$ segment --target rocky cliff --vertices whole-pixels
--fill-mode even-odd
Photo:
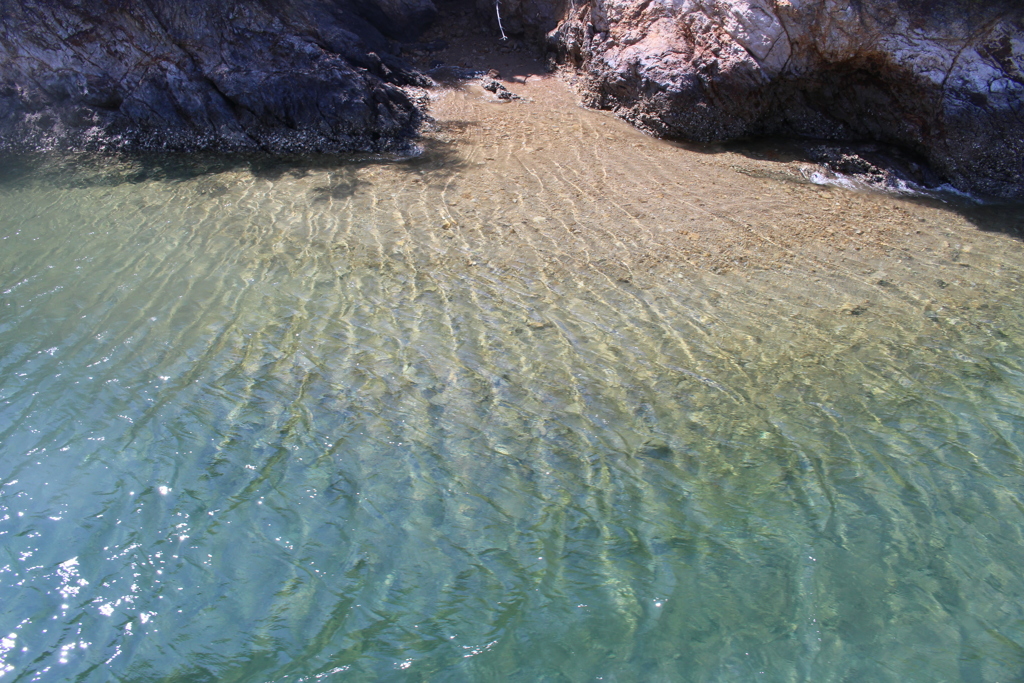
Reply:
[[[764,135],[893,144],[922,156],[944,178],[963,190],[1004,197],[1024,197],[1024,5],[1018,0],[614,0],[448,0],[477,6],[478,16],[494,29],[540,42],[575,81],[586,104],[609,109],[655,135],[698,141],[720,141]],[[0,0],[0,151],[73,147],[148,150],[262,151],[284,153],[399,150],[414,136],[422,116],[400,86],[426,81],[398,57],[399,41],[412,41],[437,13],[429,0]]]
[[[559,63],[573,69],[586,104],[609,109],[653,134],[695,141],[720,141],[771,134],[848,141],[875,141],[899,146],[922,155],[942,177],[964,190],[1005,197],[1024,197],[1024,4],[1011,0],[982,3],[968,0],[581,0],[569,1],[557,25],[535,7],[536,0],[502,0],[509,23],[547,31],[548,45]]]
[[[0,0],[0,150],[19,151],[60,148],[198,151],[259,151],[291,153],[398,150],[416,133],[421,114],[399,87],[422,78],[394,56],[391,41],[413,35],[434,15],[431,0],[227,0]]]

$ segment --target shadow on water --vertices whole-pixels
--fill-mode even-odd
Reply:
[[[973,224],[983,231],[1000,233],[1015,237],[1019,239],[1024,239],[1024,202],[1010,202],[981,204],[964,202],[962,206],[949,205]]]
[[[779,169],[734,169],[752,176],[803,184],[812,183],[810,179],[793,172],[789,165],[798,164],[820,167],[850,181],[859,191],[890,195],[916,204],[955,212],[983,231],[1003,234],[1020,239],[1024,237],[1024,201],[966,196],[952,191],[922,157],[902,149],[876,143],[845,143],[832,141],[765,138],[717,144],[705,144],[671,141],[676,145],[691,152],[705,154],[735,153],[755,161],[779,164]],[[886,186],[894,180],[922,189],[912,194]]]
[[[346,166],[336,170],[332,173],[331,180],[327,185],[316,187],[312,189],[314,203],[326,202],[343,199],[354,194],[359,187],[368,184],[358,178],[357,169],[353,166]]]
[[[279,157],[267,155],[167,154],[105,154],[87,153],[59,154],[55,153],[4,157],[0,160],[0,189],[41,184],[62,188],[109,187],[150,182],[182,182],[225,173],[248,172],[257,178],[274,181],[288,177],[302,178],[314,173],[332,171],[332,183],[316,190],[317,200],[338,199],[352,194],[364,182],[357,179],[358,170],[369,166],[388,165],[411,172],[445,178],[459,171],[464,165],[457,155],[454,142],[433,134],[417,141],[417,153],[408,156],[364,154]],[[444,125],[466,128],[474,124],[457,122]]]

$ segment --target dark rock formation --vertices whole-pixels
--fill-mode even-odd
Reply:
[[[481,80],[481,86],[486,90],[495,94],[498,99],[510,101],[523,99],[519,96],[511,92],[499,81],[488,75]]]
[[[1004,197],[1024,197],[1024,2],[1013,0],[626,0],[449,0],[475,6],[481,18],[508,34],[545,41],[557,62],[571,70],[587,105],[609,109],[653,134],[696,141],[720,141],[759,136],[785,136],[894,145],[923,157],[942,176],[960,189]],[[58,148],[295,153],[399,150],[415,133],[422,115],[400,86],[424,82],[399,58],[396,40],[412,41],[436,13],[430,0],[0,0],[0,152]]]
[[[498,18],[501,18],[501,29],[509,36],[523,37],[532,42],[542,43],[547,33],[557,27],[566,17],[567,10],[576,4],[566,0],[473,0],[477,12],[491,27],[494,32],[499,32]]]
[[[413,36],[435,12],[429,0],[25,0],[0,0],[0,151],[28,151],[52,148],[296,153],[400,150],[415,133],[422,116],[400,87],[423,79],[395,56],[389,39]]]
[[[547,37],[559,63],[573,68],[586,105],[609,109],[653,134],[696,141],[719,141],[758,136],[792,136],[848,141],[873,141],[900,146],[924,157],[940,175],[960,189],[1003,197],[1024,197],[1024,3],[1009,0],[981,3],[968,0],[614,0],[579,0],[565,4],[563,18]],[[505,25],[548,29],[551,17],[535,7],[539,0],[501,0]]]

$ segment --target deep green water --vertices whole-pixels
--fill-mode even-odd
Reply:
[[[247,169],[131,182],[9,181],[0,188],[0,631],[1,681],[1018,681],[1024,679],[1024,335],[1019,246],[1012,236],[985,236],[992,250],[873,279],[844,272],[713,273],[664,264],[644,270],[637,243],[598,234],[589,248],[545,237],[546,209],[529,200],[524,221],[444,223],[435,206],[452,179],[410,162],[254,173]],[[853,279],[875,294],[867,311],[840,310]]]

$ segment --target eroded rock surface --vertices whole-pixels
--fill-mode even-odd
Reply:
[[[947,181],[964,190],[1005,197],[1024,197],[1024,4],[1010,0],[982,3],[965,0],[590,0],[567,3],[563,20],[547,36],[559,63],[574,68],[587,105],[613,110],[636,125],[658,135],[697,141],[721,141],[754,136],[786,135],[834,140],[873,141],[897,145],[922,155]],[[507,24],[545,27],[551,20],[534,9],[537,0],[502,0]]]
[[[571,73],[587,105],[610,109],[653,134],[696,141],[720,141],[762,136],[785,136],[894,145],[922,156],[941,177],[963,190],[1004,197],[1024,197],[1024,4],[1015,0],[622,0],[448,0],[455,7],[476,7],[478,17],[510,36],[545,42],[555,60]],[[425,82],[399,58],[399,41],[412,42],[437,13],[432,0],[30,0],[0,0],[0,152],[63,148],[298,153],[400,150],[415,134],[422,115],[400,86]]]
[[[435,12],[431,0],[281,0],[277,2],[193,0],[0,0],[0,151],[26,151],[59,148],[198,151],[263,151],[282,154],[292,153],[399,150],[414,135],[422,115],[399,87],[421,78],[394,55],[390,39],[413,35]]]

